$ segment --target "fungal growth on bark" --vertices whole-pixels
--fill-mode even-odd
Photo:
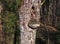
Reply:
[[[28,24],[29,27],[33,29],[35,29],[39,27],[40,26],[40,22],[39,22],[35,19],[34,19],[30,20],[30,22]]]
[[[29,27],[33,29],[37,29],[40,25],[39,18],[37,21],[36,17],[37,17],[36,11],[34,6],[32,6],[31,13],[31,18],[28,24]]]
[[[37,15],[38,11],[37,10],[39,9],[36,8],[37,4],[36,5],[32,5],[31,10],[31,18],[28,24],[29,27],[33,29],[38,29],[36,28],[40,27],[40,23],[38,18],[37,20]],[[40,4],[42,6],[44,4],[45,0],[41,3]],[[39,1],[37,2],[39,3]]]

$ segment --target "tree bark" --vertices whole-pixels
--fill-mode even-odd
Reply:
[[[1,2],[0,3],[0,44],[3,44],[4,39],[3,41],[3,35],[2,24],[2,16],[1,16],[3,8]]]
[[[36,31],[36,29],[33,29],[28,26],[29,21],[30,23],[31,17],[33,17],[31,18],[37,18],[35,19],[39,21],[40,17],[40,9],[41,5],[40,7],[41,3],[40,5],[41,1],[42,0],[23,0],[23,6],[22,4],[20,10],[19,8],[19,13],[20,25],[20,29],[21,33],[20,31],[21,36],[20,40],[21,39],[20,43],[23,44],[35,44]],[[32,12],[32,10],[33,10],[33,11]],[[34,11],[36,12],[33,12]],[[33,15],[32,16],[32,14],[33,14]],[[34,16],[35,16],[36,17],[34,17]]]
[[[55,1],[53,0],[49,0],[49,10],[48,17],[48,21],[49,25],[50,25],[53,27],[56,27],[56,15],[55,17],[56,13],[55,15],[56,7],[56,0]],[[47,42],[48,40],[47,44],[55,44],[55,40],[53,39],[54,37],[53,36],[54,32],[52,33],[51,31],[52,35],[49,35],[48,34],[48,38]],[[53,30],[54,30],[54,28],[50,28]],[[51,26],[49,26],[47,26],[49,27]],[[49,37],[51,36],[51,38]],[[57,29],[56,28],[56,30],[57,30]],[[49,30],[48,29],[48,31],[49,31]]]

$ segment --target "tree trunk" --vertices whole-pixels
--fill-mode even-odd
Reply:
[[[49,10],[48,17],[48,21],[49,25],[53,26],[51,27],[56,27],[56,18],[55,14],[56,6],[56,0],[55,1],[53,0],[49,0]],[[52,33],[51,31],[52,35],[49,35],[48,36],[48,40],[46,41],[49,41],[45,44],[55,44],[55,40],[53,39],[54,37],[53,36],[54,32]],[[53,28],[52,30],[54,30]],[[51,38],[49,37],[51,36]]]
[[[23,4],[22,4],[20,9],[19,12],[20,25],[20,29],[21,33],[20,31],[21,36],[21,40],[20,43],[23,44],[35,44],[36,31],[36,27],[35,29],[30,28],[28,25],[29,22],[31,22],[29,21],[35,19],[39,21],[40,15],[40,7],[41,3],[40,5],[41,1],[42,0],[23,0]],[[34,13],[34,11],[35,11],[35,12]],[[31,19],[31,18],[32,18],[33,19]]]
[[[0,44],[3,44],[3,35],[2,24],[2,15],[1,17],[3,8],[1,3],[0,1]]]

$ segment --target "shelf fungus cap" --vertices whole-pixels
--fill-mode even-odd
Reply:
[[[33,29],[37,29],[40,25],[40,22],[34,19],[35,20],[30,20],[28,24],[29,27]]]

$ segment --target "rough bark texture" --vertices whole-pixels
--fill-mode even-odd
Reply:
[[[20,17],[21,42],[20,42],[21,44],[35,44],[35,37],[36,37],[36,29],[32,29],[32,28],[28,27],[28,23],[31,20],[31,16],[32,18],[36,18],[36,20],[39,20],[40,17],[40,3],[41,3],[41,0],[23,0],[23,5],[22,4],[20,10],[19,10],[19,17]],[[35,11],[35,13],[33,11]],[[34,10],[32,11],[32,10]],[[33,13],[33,15],[32,14]]]
[[[57,26],[57,17],[56,16],[57,14],[56,14],[56,7],[57,5],[56,4],[58,0],[46,0],[44,5],[42,6],[42,8],[41,8],[41,15],[40,16],[42,17],[40,18],[42,23],[45,23],[42,26],[45,24],[45,28],[46,28],[46,30],[44,29],[44,31],[47,31],[47,34],[46,34],[46,32],[44,34],[46,34],[47,35],[47,39],[46,39],[47,41],[46,41],[46,44],[55,44],[55,40],[51,38],[54,38],[54,36],[53,35],[58,32],[58,29],[56,27]],[[48,36],[48,35],[50,35]],[[52,36],[50,37],[50,36]],[[44,27],[43,28],[44,28]],[[41,28],[40,28],[41,29]],[[43,29],[42,30],[43,30]],[[52,39],[52,40],[51,39]]]
[[[55,16],[56,14],[55,14],[55,11],[56,11],[56,0],[54,1],[54,0],[49,0],[49,13],[48,13],[48,23],[49,23],[49,25],[51,25],[51,26],[56,27],[56,24],[57,22],[56,22],[56,16]],[[52,35],[48,34],[49,36],[48,36],[48,43],[47,44],[55,44],[55,40],[53,39],[54,38],[53,34]],[[53,29],[54,29],[54,28]],[[48,30],[49,31],[49,30]],[[49,32],[48,32],[49,33]],[[54,32],[53,33],[54,33]],[[51,36],[51,37],[50,37]]]

